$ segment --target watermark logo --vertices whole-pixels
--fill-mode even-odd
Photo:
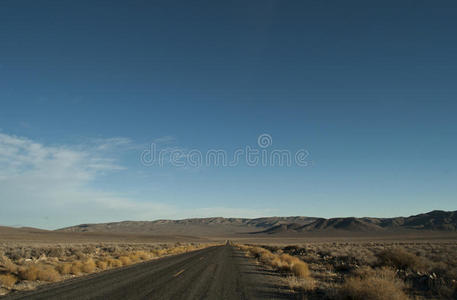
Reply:
[[[271,135],[264,133],[259,136],[257,141],[259,146],[259,147],[263,148],[267,148],[272,145],[273,142],[272,139]]]
[[[287,149],[275,149],[273,146],[273,139],[271,135],[264,133],[257,138],[257,146],[253,147],[249,145],[236,149],[231,153],[223,149],[210,149],[206,151],[202,151],[198,149],[187,150],[176,147],[164,147],[160,148],[156,143],[151,143],[149,147],[143,151],[140,156],[140,161],[143,166],[151,167],[154,166],[162,167],[166,166],[195,168],[206,167],[235,167],[244,164],[250,167],[290,167],[294,166],[303,167],[310,166],[308,161],[309,153],[306,149],[300,149],[296,151],[291,151]]]

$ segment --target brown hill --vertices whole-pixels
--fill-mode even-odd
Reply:
[[[206,236],[222,236],[242,234],[272,234],[276,235],[287,234],[303,234],[309,232],[359,232],[364,233],[399,232],[403,230],[416,231],[426,230],[431,231],[457,231],[457,211],[450,212],[442,211],[433,211],[431,212],[408,217],[382,218],[359,218],[353,217],[328,219],[308,217],[268,217],[251,219],[245,218],[224,218],[220,217],[208,218],[198,218],[178,220],[133,221],[93,224],[85,224],[64,228],[58,231],[71,232],[99,232],[122,233],[163,234]]]
[[[205,236],[222,236],[260,231],[284,224],[296,223],[301,226],[312,222],[317,218],[301,217],[270,217],[250,219],[246,218],[229,218],[216,217],[212,218],[198,218],[178,220],[135,221],[128,221],[108,223],[92,224],[83,224],[61,229],[58,231],[75,232],[116,232],[139,233],[166,234],[175,234]]]
[[[287,232],[294,231],[300,231],[302,227],[307,225],[303,225],[295,223],[291,223],[289,224],[284,224],[276,225],[263,231],[263,233],[268,233],[270,234]]]
[[[369,218],[360,218],[350,217],[348,218],[340,218],[322,219],[316,220],[316,221],[302,227],[301,230],[311,231],[316,230],[320,230],[335,229],[339,230],[362,231],[376,231],[384,229],[376,223],[379,223]]]
[[[266,233],[270,234],[287,232],[291,233],[325,231],[338,231],[340,230],[356,232],[376,232],[389,231],[414,230],[445,231],[457,231],[457,211],[445,212],[447,211],[433,211],[431,212],[408,217],[384,218],[357,218],[353,217],[341,218],[332,218],[328,219],[320,218],[308,224],[299,227],[284,225],[276,226],[256,233]]]
[[[106,243],[131,242],[139,243],[148,242],[162,242],[166,243],[173,242],[204,242],[208,240],[203,237],[199,237],[184,235],[174,235],[172,234],[162,235],[138,232],[139,233],[111,232],[76,232],[55,231],[26,227],[14,227],[0,226],[0,243],[12,242],[16,245],[24,244],[25,245],[44,245],[50,243],[73,243],[71,242],[81,243],[108,242]]]

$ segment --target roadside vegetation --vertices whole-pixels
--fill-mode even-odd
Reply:
[[[286,280],[292,289],[302,289],[308,291],[315,290],[315,281],[311,276],[308,264],[301,260],[300,258],[278,251],[273,252],[263,247],[244,245],[236,245],[249,256],[253,257],[263,264],[265,264],[274,269],[285,274]]]
[[[196,243],[184,244],[178,243],[174,244],[81,244],[42,246],[18,246],[12,245],[0,246],[0,296],[15,290],[30,290],[43,283],[55,282],[75,277],[138,263],[167,256],[198,250],[213,245]]]
[[[383,242],[349,243],[334,242],[332,243],[313,243],[289,246],[255,245],[236,245],[248,255],[260,263],[281,273],[283,282],[282,286],[296,294],[299,299],[372,299],[376,300],[437,299],[457,299],[457,242],[407,242],[403,243]]]

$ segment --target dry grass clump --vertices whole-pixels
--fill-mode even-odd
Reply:
[[[118,259],[110,257],[106,258],[105,258],[104,262],[105,261],[107,264],[109,268],[113,268],[120,267],[122,266],[122,262]]]
[[[72,264],[70,263],[62,263],[56,266],[56,270],[62,275],[67,275],[71,273]]]
[[[81,268],[82,272],[87,273],[91,273],[95,271],[96,267],[96,265],[93,259],[91,258],[85,261],[84,261]]]
[[[298,258],[288,254],[281,254],[280,257],[282,261],[290,265],[291,265],[297,262],[297,261],[301,261]]]
[[[14,263],[7,257],[5,256],[1,256],[0,259],[0,266],[2,270],[8,273],[17,273],[18,269],[18,266]]]
[[[119,259],[124,267],[125,266],[126,266],[131,264],[132,262],[129,256],[122,256],[120,257],[119,258]]]
[[[40,265],[30,264],[19,268],[19,271],[18,271],[20,279],[25,280],[33,281],[37,280],[50,282],[54,282],[60,280],[60,274],[52,266],[48,265]]]
[[[307,278],[310,276],[310,272],[307,264],[303,262],[297,262],[292,265],[291,270],[294,275],[300,278]]]
[[[149,260],[155,257],[153,253],[151,252],[141,251],[137,251],[136,254],[140,259],[144,261]]]
[[[246,251],[263,263],[271,266],[280,271],[290,272],[299,278],[306,279],[310,277],[310,272],[307,264],[303,261],[296,257],[286,254],[280,254],[274,253],[262,247],[247,246],[243,245],[237,246],[244,251]]]
[[[19,272],[20,279],[24,280],[28,280],[33,281],[38,280],[38,270],[37,266],[33,265],[29,265],[29,266],[22,267],[20,268],[18,274]]]
[[[201,247],[195,245],[189,244],[191,245],[180,245],[178,244],[174,247],[172,247],[166,250],[165,254],[172,254],[176,255],[177,254],[184,253],[196,250],[201,249]]]
[[[75,261],[71,264],[70,273],[70,274],[75,275],[80,275],[82,273],[82,269],[83,265],[81,261]]]
[[[316,280],[312,279],[307,278],[307,279],[295,277],[296,276],[287,276],[289,277],[285,278],[286,283],[289,287],[290,288],[294,290],[298,290],[306,292],[310,292],[315,290],[316,288]]]
[[[135,251],[133,252],[132,252],[128,255],[131,261],[133,262],[137,262],[149,260],[155,257],[155,256],[153,252],[139,251]]]
[[[167,254],[168,254],[167,251],[167,249],[153,249],[152,252],[153,255],[157,257],[161,257]]]
[[[60,280],[60,274],[51,266],[43,266],[43,267],[39,269],[38,278],[38,280],[50,282],[55,282],[59,280]]]
[[[369,266],[359,271],[358,275],[346,279],[341,288],[341,296],[349,299],[360,300],[370,299],[375,300],[405,300],[410,298],[404,293],[405,286],[404,282],[398,278],[395,271],[389,268],[385,267],[378,269],[371,269]]]
[[[96,266],[101,270],[106,270],[108,267],[108,262],[104,260],[97,260],[96,262]]]
[[[130,258],[131,262],[131,263],[135,263],[141,261],[141,260],[140,256],[135,253],[131,253],[128,257]]]
[[[0,277],[0,286],[3,287],[10,288],[14,286],[14,285],[18,280],[19,279],[15,276],[11,274],[1,274]]]

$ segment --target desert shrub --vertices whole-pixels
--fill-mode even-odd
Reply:
[[[316,289],[316,281],[312,279],[307,278],[309,279],[298,278],[294,276],[290,276],[285,279],[287,284],[291,289],[296,290],[301,290],[307,292],[308,292],[312,291]]]
[[[14,285],[17,281],[18,280],[17,277],[11,274],[1,274],[0,277],[0,286],[6,287],[9,288],[13,287]]]
[[[269,261],[269,264],[276,269],[280,270],[284,267],[284,263],[280,258],[280,257],[276,255]]]
[[[91,258],[83,262],[82,266],[81,268],[82,272],[87,273],[91,273],[95,271],[96,267],[96,265],[93,259]]]
[[[113,267],[121,267],[123,265],[121,260],[117,259],[113,259],[112,262],[113,263]]]
[[[107,263],[109,267],[120,267],[122,266],[122,262],[118,259],[117,259],[110,257],[108,258],[105,259],[105,260]]]
[[[259,253],[258,259],[263,263],[267,264],[271,264],[271,262],[275,259],[275,255],[272,253],[268,251],[264,251],[264,252]]]
[[[59,247],[52,247],[48,249],[47,254],[48,257],[55,257],[59,258],[64,256],[65,254],[65,252],[63,248]]]
[[[409,269],[415,271],[423,271],[427,269],[432,264],[424,258],[409,252],[402,248],[393,248],[382,251],[378,254],[379,264],[383,266],[390,266],[395,268],[404,270]]]
[[[7,257],[5,256],[1,256],[0,259],[0,268],[1,266],[4,270],[5,271],[11,273],[17,273],[18,270],[18,266],[14,263]]]
[[[165,254],[175,255],[191,251],[198,249],[199,248],[192,245],[188,245],[184,246],[185,245],[181,245],[179,246],[170,248],[165,250]]]
[[[38,276],[38,280],[52,282],[58,281],[60,278],[60,274],[51,266],[41,266],[39,269]]]
[[[132,263],[134,263],[140,261],[141,261],[141,260],[140,256],[135,253],[131,253],[128,257],[129,257]]]
[[[171,255],[180,253],[179,251],[180,249],[176,247],[172,248],[164,249],[164,254],[171,254]]]
[[[80,275],[82,272],[82,268],[83,266],[82,262],[78,261],[76,261],[71,264],[71,266],[70,273],[74,275]]]
[[[457,265],[453,267],[453,263],[447,262],[439,261],[434,263],[431,272],[435,273],[448,278],[457,278]]]
[[[127,256],[123,256],[119,257],[120,262],[121,260],[122,265],[126,266],[131,264],[132,263],[131,259]]]
[[[310,272],[308,266],[305,262],[301,260],[297,257],[292,256],[288,254],[280,254],[280,255],[273,253],[268,250],[264,248],[260,247],[238,246],[248,252],[255,257],[261,262],[268,265],[272,266],[278,270],[286,272],[290,272],[296,276],[300,278],[310,278]]]
[[[166,250],[164,249],[154,249],[151,252],[153,253],[151,254],[157,257],[160,257],[166,254]]]
[[[147,260],[151,259],[151,254],[147,252],[143,251],[137,251],[136,253],[140,260]]]
[[[99,269],[104,270],[108,268],[108,262],[103,260],[97,260],[96,264]]]
[[[346,299],[361,300],[369,299],[376,300],[404,300],[409,299],[403,291],[405,287],[404,282],[397,277],[395,271],[389,268],[384,267],[384,268],[374,270],[368,267],[366,267],[359,271],[358,275],[346,279],[341,288],[341,296]]]
[[[60,264],[56,266],[56,270],[62,275],[66,275],[71,273],[72,264],[70,263],[60,263]]]
[[[268,250],[261,247],[247,247],[249,248],[245,248],[250,254],[256,258],[261,262],[268,265],[274,266],[279,268],[282,264],[281,260],[277,254],[273,254]]]
[[[82,251],[79,249],[72,249],[72,253],[77,259],[81,260],[85,258],[86,256],[86,254]]]
[[[309,278],[310,274],[310,272],[308,266],[305,262],[296,262],[291,266],[291,270],[294,275],[300,278]]]
[[[19,268],[18,274],[19,272],[19,277],[23,280],[27,280],[34,281],[38,279],[38,274],[39,270],[38,270],[37,266],[33,265],[29,265]]]
[[[60,276],[58,272],[51,266],[45,265],[35,265],[32,264],[19,268],[19,277],[24,280],[28,280],[33,281],[38,280],[45,281],[49,281],[53,282],[59,280]]]
[[[98,248],[94,245],[90,244],[86,245],[85,244],[81,251],[85,254],[91,254],[96,252],[96,248]]]
[[[295,263],[302,261],[296,257],[294,257],[288,254],[282,254],[280,257],[281,260],[290,266],[291,266]]]

